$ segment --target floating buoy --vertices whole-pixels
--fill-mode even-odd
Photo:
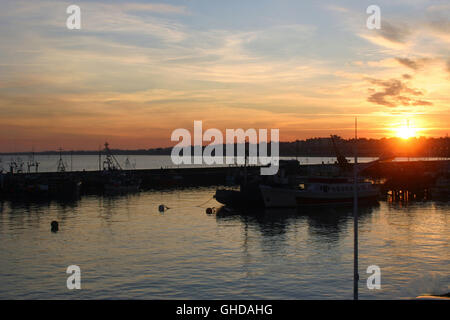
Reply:
[[[59,225],[57,221],[52,221],[51,224],[51,231],[53,232],[57,232],[59,228]]]

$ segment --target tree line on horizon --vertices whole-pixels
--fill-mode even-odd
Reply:
[[[450,137],[430,138],[423,137],[404,139],[396,137],[391,138],[372,139],[364,138],[358,138],[357,142],[358,156],[363,157],[376,157],[387,154],[398,157],[433,157],[450,158]],[[288,142],[279,142],[279,152],[280,156],[317,157],[332,157],[336,156],[336,151],[331,137],[318,137]],[[173,147],[166,147],[164,148],[136,149],[132,150],[118,149],[110,149],[111,153],[118,155],[170,155]],[[343,156],[350,157],[354,156],[355,139],[345,139],[338,136],[333,136],[336,148]],[[79,155],[99,155],[99,150],[77,150],[67,151],[61,152],[64,155],[74,154]],[[44,151],[40,152],[34,152],[34,154],[45,155],[57,155],[61,151]],[[30,152],[20,152],[16,153],[2,153],[3,155],[20,154],[30,154]],[[225,156],[225,144],[223,144],[223,153]],[[270,147],[268,147],[268,152],[270,155]],[[191,154],[194,154],[192,146]],[[235,149],[237,144],[233,144]],[[248,142],[245,147],[248,148]]]

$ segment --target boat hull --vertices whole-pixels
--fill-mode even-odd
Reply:
[[[303,206],[318,206],[325,205],[323,206],[338,205],[351,205],[353,202],[353,192],[347,192],[333,193],[331,192],[326,194],[286,188],[279,188],[261,185],[260,187],[265,207],[270,208],[291,208]],[[377,202],[379,195],[377,188],[372,190],[358,191],[358,201],[361,203]]]
[[[450,186],[446,187],[433,187],[429,189],[432,199],[439,200],[450,200]]]
[[[220,189],[216,190],[214,197],[218,202],[226,206],[237,208],[242,207],[246,208],[255,207],[263,207],[263,200],[259,188],[256,186],[251,188],[247,188],[243,190],[236,190]]]

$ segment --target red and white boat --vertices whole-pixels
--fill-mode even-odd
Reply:
[[[305,205],[345,205],[353,203],[354,193],[354,182],[350,178],[342,177],[312,177],[307,179],[297,187],[260,185],[260,188],[265,207],[271,208],[290,207],[299,207]],[[371,182],[362,181],[358,181],[356,185],[358,189],[358,202],[367,202],[376,201],[379,196],[379,188]]]

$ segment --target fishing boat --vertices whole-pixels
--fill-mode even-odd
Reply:
[[[353,203],[354,191],[354,187],[355,183],[349,178],[345,177],[310,177],[296,187],[271,186],[267,185],[260,185],[260,188],[265,207],[270,208],[290,208],[308,205],[347,205]],[[371,182],[359,181],[356,184],[358,192],[358,203],[377,201],[379,194],[379,188]]]
[[[39,162],[34,160],[34,154],[27,164],[28,168],[27,172],[23,171],[24,162],[19,159],[17,161],[11,160],[10,165],[10,171],[6,174],[2,174],[0,179],[1,195],[6,197],[17,198],[15,197],[36,199],[63,198],[75,198],[79,196],[82,182],[76,175],[66,171],[64,162],[62,158],[62,149],[60,149],[60,156],[58,162],[56,173],[37,173]],[[35,173],[31,172],[31,167],[35,167]]]
[[[265,207],[260,189],[260,184],[273,185],[279,186],[280,185],[285,186],[292,185],[296,178],[297,173],[299,169],[299,162],[296,160],[280,160],[278,174],[271,176],[249,175],[246,166],[243,167],[244,171],[239,173],[240,174],[234,177],[241,182],[238,190],[234,189],[225,189],[221,188],[217,189],[214,198],[220,203],[233,208],[252,208]]]
[[[141,184],[141,180],[125,173],[118,172],[114,173],[110,172],[105,176],[104,188],[104,192],[108,194],[124,193],[133,192],[138,192]]]
[[[67,174],[65,175],[61,175],[49,178],[47,187],[48,193],[51,197],[56,197],[60,198],[67,197],[74,198],[79,197],[82,183],[78,177]],[[44,187],[45,189],[45,184]]]
[[[125,193],[132,192],[136,192],[140,189],[141,179],[135,176],[128,171],[122,169],[122,167],[109,148],[109,145],[106,141],[104,150],[106,157],[103,163],[102,179],[103,189],[105,193],[110,194]]]
[[[331,141],[337,158],[336,165],[337,172],[329,172],[324,176],[318,176],[311,175],[298,178],[295,184],[288,184],[276,186],[261,184],[260,188],[265,208],[292,208],[304,206],[320,206],[343,205],[352,205],[357,194],[357,202],[361,204],[373,203],[377,201],[380,194],[379,187],[373,183],[362,179],[357,179],[357,173],[372,166],[381,160],[388,161],[392,156],[383,155],[377,160],[362,164],[357,164],[357,158],[355,155],[355,164],[351,165],[346,158],[339,150],[335,140],[336,136],[331,135]],[[355,195],[355,187],[357,191]]]
[[[241,185],[239,190],[225,189],[217,189],[214,197],[216,201],[226,206],[234,208],[249,207],[262,207],[263,202],[261,194],[258,183],[250,183],[245,185]]]
[[[51,173],[47,174],[9,174],[2,175],[1,183],[2,195],[9,197],[36,198],[36,199],[57,198],[72,198],[76,197],[80,194],[81,184],[80,179],[69,173],[55,175]]]
[[[432,198],[436,200],[450,200],[450,162],[447,162],[439,171],[437,174],[435,182],[428,190]]]
[[[448,176],[442,176],[437,179],[435,183],[429,190],[430,193],[432,198],[438,200],[449,200],[450,198],[450,175],[446,175]]]

